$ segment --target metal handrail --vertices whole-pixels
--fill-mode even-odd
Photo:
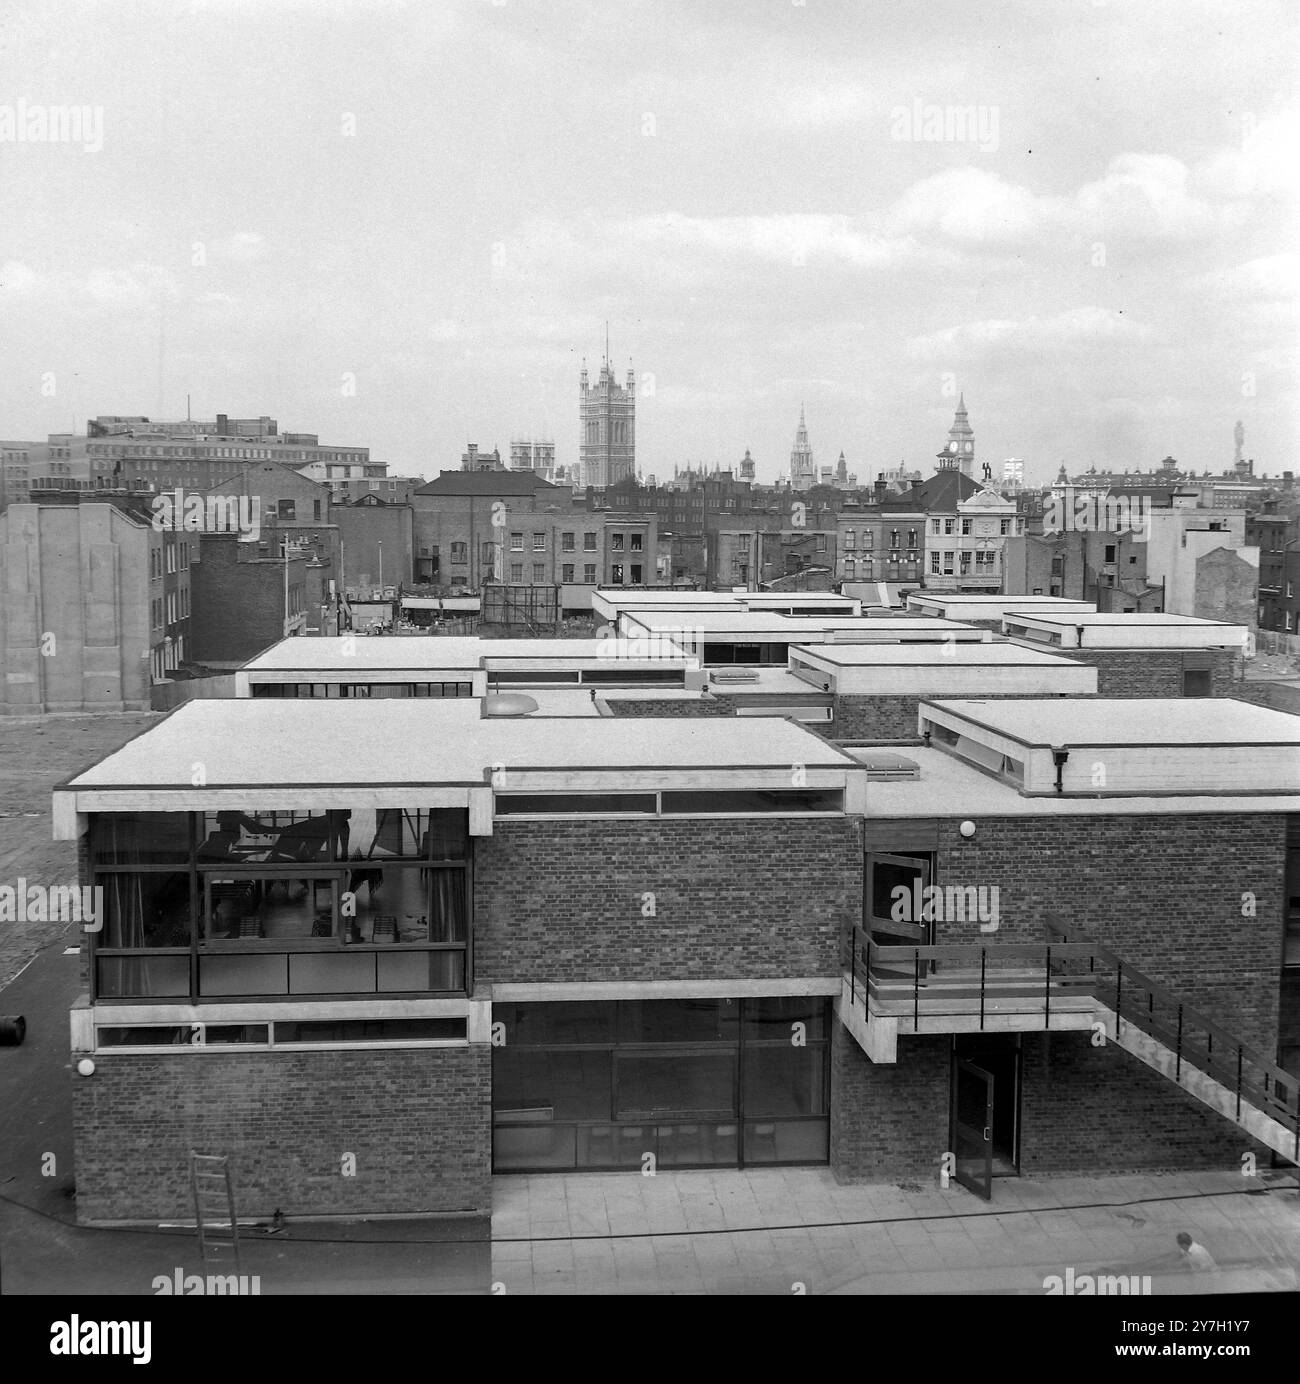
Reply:
[[[1292,1075],[1178,997],[1176,993],[1127,963],[1118,953],[1073,931],[1074,942],[1064,925],[1049,919],[1046,923],[1047,941],[927,945],[881,945],[862,925],[854,925],[850,971],[851,1000],[856,1003],[859,986],[869,1014],[875,982],[883,965],[896,964],[901,981],[911,971],[913,1026],[919,1028],[922,962],[967,963],[973,971],[978,966],[979,1024],[983,1030],[990,981],[989,964],[1017,960],[1040,961],[1044,972],[1043,1012],[1050,1022],[1052,988],[1075,983],[1099,999],[1113,969],[1114,993],[1105,997],[1115,1014],[1117,1035],[1126,1021],[1171,1048],[1175,1055],[1175,1081],[1180,1081],[1184,1063],[1233,1091],[1238,1119],[1243,1098],[1295,1134],[1295,1159],[1300,1162],[1300,1077]],[[1072,974],[1062,968],[1087,960],[1087,972]]]

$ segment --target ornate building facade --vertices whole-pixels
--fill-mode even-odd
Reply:
[[[635,477],[635,377],[630,362],[624,387],[616,383],[607,355],[594,385],[590,384],[584,361],[580,377],[580,465],[582,485],[602,489],[626,479]]]

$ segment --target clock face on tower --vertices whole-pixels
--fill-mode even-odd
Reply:
[[[970,441],[964,442],[964,452],[970,453],[973,449],[973,445]]]
[[[956,452],[957,448],[956,442],[949,442],[947,449],[950,452]]]

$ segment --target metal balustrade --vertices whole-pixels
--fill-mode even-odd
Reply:
[[[1150,1037],[1173,1057],[1172,1079],[1181,1085],[1185,1066],[1214,1082],[1231,1097],[1232,1117],[1241,1124],[1245,1105],[1275,1122],[1291,1135],[1291,1161],[1300,1162],[1300,1081],[1180,997],[1173,989],[1152,979],[1108,947],[1059,922],[1047,920],[1045,942],[932,945],[881,945],[861,926],[854,927],[848,978],[850,1004],[861,1004],[868,1019],[911,1019],[912,1032],[921,1032],[921,1019],[962,1015],[962,1030],[976,1015],[981,1032],[995,1016],[1041,1014],[1043,1030],[1050,1029],[1053,1008],[1077,1010],[1085,999],[1095,1012],[1113,1015],[1115,1041],[1122,1042],[1126,1025]]]

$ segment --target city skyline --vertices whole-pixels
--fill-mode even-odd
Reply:
[[[930,475],[963,391],[983,460],[1024,459],[1026,484],[1049,484],[1059,468],[1153,470],[1167,453],[1194,472],[1229,468],[1238,418],[1258,472],[1289,470],[1300,409],[1295,384],[1294,13],[1280,3],[1010,6],[994,26],[952,3],[915,15],[832,2],[681,10],[666,4],[533,6],[512,0],[411,12],[389,5],[142,5],[120,15],[77,3],[18,7],[0,85],[0,155],[14,207],[0,236],[6,366],[0,381],[0,433],[34,440],[100,413],[179,417],[268,413],[325,441],[366,447],[397,476],[455,468],[468,440],[507,455],[512,438],[553,438],[558,463],[578,462],[580,365],[599,371],[608,320],[612,367],[637,369],[637,470],[661,478],[687,463],[736,467],[748,448],[763,484],[786,471],[801,402],[818,469],[844,454],[862,484],[900,463]],[[99,112],[76,131],[32,123],[36,108]]]

